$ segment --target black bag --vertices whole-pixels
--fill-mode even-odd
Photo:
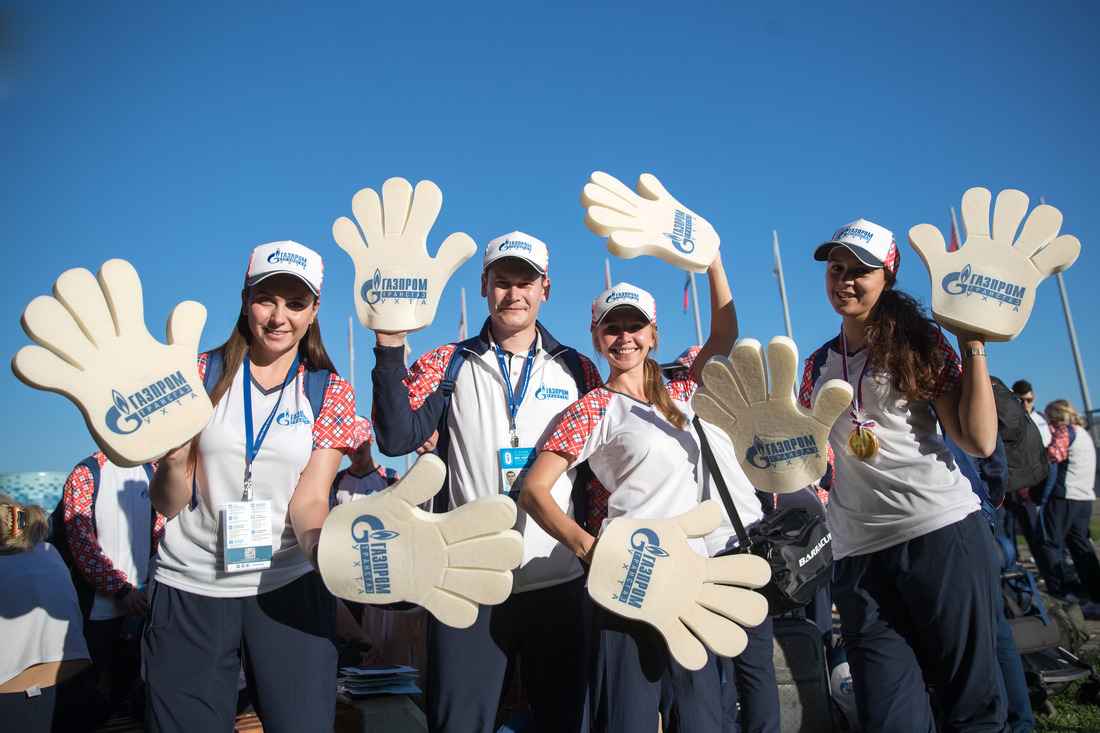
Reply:
[[[1045,483],[1049,469],[1041,433],[1015,395],[996,377],[991,378],[998,419],[998,432],[1004,444],[1008,467],[1007,491],[1015,491]]]
[[[810,510],[799,508],[791,508],[777,511],[762,497],[758,495],[765,517],[747,533],[738,515],[697,415],[694,420],[704,460],[718,489],[730,519],[738,535],[739,545],[732,552],[738,553],[749,552],[765,559],[770,565],[773,579],[758,591],[769,601],[769,615],[776,615],[804,606],[832,580],[831,536],[822,518]]]

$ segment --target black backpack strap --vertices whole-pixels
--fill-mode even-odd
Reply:
[[[737,534],[740,546],[746,550],[750,545],[748,535],[739,516],[721,472],[713,453],[699,416],[695,415],[692,421],[696,430],[705,464],[717,488],[727,512]]]

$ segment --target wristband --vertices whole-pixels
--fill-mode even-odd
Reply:
[[[964,350],[961,354],[962,358],[967,358],[979,356],[985,356],[986,352],[984,348],[976,348],[972,349],[968,349]]]

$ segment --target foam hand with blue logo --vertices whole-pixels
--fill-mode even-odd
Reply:
[[[655,256],[679,268],[696,272],[705,272],[717,253],[720,241],[713,227],[704,219],[685,207],[669,194],[652,174],[641,174],[636,186],[637,193],[609,174],[597,171],[592,174],[581,195],[581,203],[587,210],[585,225],[595,234],[608,238],[607,250],[619,258],[632,258],[641,255]]]
[[[427,252],[427,237],[442,207],[442,192],[433,182],[425,180],[418,183],[415,189],[404,179],[394,177],[383,183],[381,198],[373,189],[362,189],[353,196],[352,207],[358,226],[346,217],[341,217],[333,224],[333,235],[338,245],[350,255],[355,266],[354,302],[359,320],[368,329],[385,332],[407,332],[422,329],[432,322],[445,284],[458,267],[476,252],[476,244],[467,234],[455,232],[444,240],[434,258]]]
[[[732,657],[744,650],[748,639],[743,627],[758,626],[768,614],[768,602],[752,589],[766,585],[772,576],[767,561],[749,553],[712,558],[699,554],[688,542],[689,538],[700,538],[716,529],[723,517],[718,503],[708,499],[680,516],[666,519],[640,519],[621,517],[606,522],[596,545],[588,579],[588,592],[595,602],[614,614],[653,625],[662,635],[673,657],[685,668],[698,671],[707,661],[705,646],[718,655]]]
[[[116,465],[131,467],[155,460],[201,431],[212,416],[212,407],[197,372],[197,348],[207,311],[199,302],[185,301],[174,308],[167,321],[167,345],[159,343],[149,334],[144,321],[142,287],[137,273],[129,262],[113,258],[102,265],[97,277],[84,268],[69,269],[55,281],[52,296],[38,296],[25,308],[21,320],[24,330],[37,345],[24,346],[11,361],[15,376],[33,388],[59,393],[77,404],[97,445]]]
[[[827,469],[827,441],[830,430],[840,415],[850,408],[853,390],[845,380],[833,379],[825,383],[818,394],[812,412],[798,404],[793,390],[799,366],[797,348],[792,339],[776,335],[767,346],[767,360],[759,340],[745,338],[736,344],[728,358],[714,357],[701,369],[702,385],[692,399],[692,409],[704,420],[724,430],[729,436],[737,452],[739,464],[753,485],[760,490],[775,493],[794,492],[821,478]]]
[[[386,490],[334,507],[323,526],[318,549],[318,566],[327,588],[336,596],[361,603],[388,604],[403,601],[421,605],[443,623],[460,629],[470,626],[477,617],[479,604],[496,605],[507,599],[512,590],[512,570],[521,563],[523,550],[522,536],[512,528],[516,519],[516,503],[502,495],[485,496],[444,514],[427,513],[417,506],[433,498],[443,483],[447,468],[435,454],[421,455],[405,476]]]
[[[1059,235],[1063,217],[1056,208],[1044,204],[1035,208],[1028,217],[1018,238],[1013,241],[1027,212],[1029,201],[1024,193],[1011,189],[1003,191],[997,196],[991,231],[989,215],[991,195],[986,188],[971,188],[964,194],[961,208],[964,242],[955,252],[948,252],[942,234],[932,224],[922,224],[909,229],[909,241],[925,263],[931,279],[932,298],[931,307],[934,319],[948,329],[956,328],[983,334],[990,341],[1010,341],[1022,331],[1034,306],[1036,288],[1043,279],[1070,267],[1080,254],[1080,241],[1072,235]]]

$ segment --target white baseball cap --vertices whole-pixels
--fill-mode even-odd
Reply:
[[[515,231],[490,241],[486,247],[483,265],[483,270],[487,270],[492,263],[500,259],[511,257],[522,259],[536,269],[536,271],[545,276],[548,272],[548,250],[546,244],[540,240],[524,233]]]
[[[323,275],[323,261],[318,253],[296,242],[290,241],[281,241],[260,245],[253,250],[246,275],[245,286],[250,287],[273,275],[282,274],[290,274],[296,276],[306,283],[313,293],[319,297]]]
[[[610,311],[619,306],[630,306],[641,312],[650,323],[656,328],[656,305],[653,296],[646,291],[626,283],[620,283],[600,294],[592,303],[592,321],[591,328],[595,329],[602,321]]]
[[[814,259],[820,261],[827,261],[830,253],[834,247],[839,245],[847,248],[864,264],[874,268],[883,268],[896,275],[900,261],[900,253],[896,245],[894,235],[890,230],[864,219],[859,219],[838,229],[829,241],[822,244],[815,250]]]

